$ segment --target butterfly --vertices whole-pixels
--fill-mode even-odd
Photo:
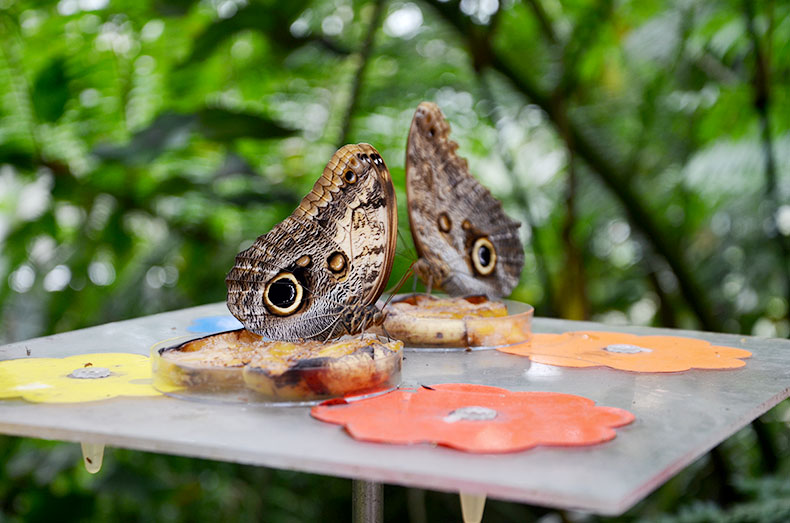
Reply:
[[[450,127],[438,105],[424,101],[418,107],[414,115],[408,135],[406,155],[406,180],[408,216],[415,245],[419,258],[412,268],[429,288],[441,288],[451,296],[470,295],[485,295],[491,299],[507,296],[518,283],[524,262],[524,252],[519,236],[520,223],[507,216],[498,200],[470,174],[466,160],[455,153],[459,145],[449,139]]]
[[[375,303],[384,290],[392,269],[397,237],[397,204],[391,176],[381,156],[370,144],[345,145],[334,154],[310,193],[304,197],[292,214],[236,256],[235,264],[227,276],[227,305],[230,311],[248,330],[271,339],[290,340],[305,339],[329,339],[360,332],[369,325],[380,323],[383,318]]]

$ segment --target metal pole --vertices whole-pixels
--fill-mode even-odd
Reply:
[[[354,479],[352,482],[352,497],[353,523],[383,523],[383,499],[382,484],[380,483]]]

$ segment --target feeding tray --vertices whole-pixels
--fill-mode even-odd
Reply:
[[[318,341],[289,342],[268,340],[244,329],[240,329],[189,340],[170,340],[156,344],[152,349],[152,359],[154,386],[162,392],[179,397],[220,401],[299,404],[312,403],[333,397],[366,395],[391,389],[399,385],[402,360],[402,342],[396,340],[388,341],[373,335],[348,336],[326,343]]]
[[[383,330],[388,335],[404,342],[408,349],[478,349],[499,347],[527,341],[531,338],[531,323],[534,310],[532,306],[520,302],[507,300],[503,302],[490,300],[483,296],[471,296],[454,298],[421,294],[412,294],[396,298],[387,306]]]

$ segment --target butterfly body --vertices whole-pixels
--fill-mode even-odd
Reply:
[[[449,139],[450,127],[438,107],[434,103],[422,102],[416,111],[409,132],[406,157],[406,180],[409,220],[419,259],[412,268],[428,287],[440,288],[452,296],[479,294],[494,298],[508,295],[518,282],[524,261],[524,252],[518,233],[521,224],[506,215],[500,202],[469,173],[467,161],[456,154],[457,144]]]
[[[381,314],[374,304],[383,291],[392,268],[397,230],[397,208],[390,174],[377,151],[368,144],[346,145],[337,151],[312,189],[290,216],[256,240],[252,246],[237,255],[235,265],[226,278],[228,289],[228,308],[249,330],[272,339],[290,340],[305,339],[330,339],[345,334],[354,334],[381,320]]]

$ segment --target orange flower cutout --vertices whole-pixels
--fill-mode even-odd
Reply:
[[[615,369],[638,372],[678,372],[692,369],[730,369],[742,367],[745,363],[741,358],[751,357],[751,352],[741,349],[714,345],[704,340],[671,336],[641,336],[623,333],[591,332],[569,332],[561,334],[534,334],[530,341],[497,349],[503,352],[529,357],[534,362],[558,366],[575,367],[607,366]]]
[[[584,446],[608,441],[616,437],[615,428],[631,423],[635,418],[630,412],[617,408],[595,406],[592,400],[574,395],[546,392],[515,392],[495,387],[466,384],[442,384],[417,390],[401,389],[383,395],[356,401],[330,400],[312,409],[312,416],[320,420],[343,425],[353,438],[364,441],[398,444],[433,443],[472,453],[501,453],[521,451],[540,445],[565,446]]]

